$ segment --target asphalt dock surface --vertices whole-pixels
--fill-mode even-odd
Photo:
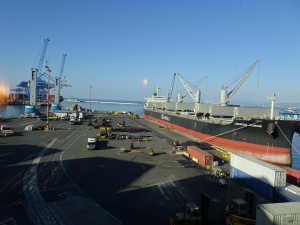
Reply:
[[[173,144],[176,139],[184,146],[194,141],[190,138],[144,119],[136,119],[124,114],[109,115],[98,113],[89,115],[93,122],[98,118],[111,118],[113,127],[117,129],[117,124],[124,121],[127,128],[132,128],[131,131],[136,131],[141,128],[140,132],[130,132],[112,131],[119,139],[111,139],[106,138],[100,139],[99,146],[94,150],[87,150],[87,137],[94,137],[100,130],[88,125],[88,119],[77,125],[70,125],[68,121],[49,121],[55,130],[43,131],[24,131],[25,126],[31,124],[38,126],[46,123],[36,118],[20,118],[2,122],[12,127],[17,135],[9,137],[0,137],[0,157],[1,163],[0,172],[0,224],[53,224],[76,225],[88,224],[113,225],[117,224],[132,225],[166,225],[170,216],[181,211],[187,202],[193,202],[201,206],[203,192],[211,198],[207,207],[209,224],[225,224],[221,217],[222,212],[226,205],[227,200],[236,197],[244,198],[244,189],[229,180],[229,185],[225,187],[220,187],[215,179],[210,178],[207,171],[185,156],[173,154]],[[142,135],[145,139],[140,141],[134,141],[129,137]],[[228,166],[222,159],[216,158],[223,166]],[[155,152],[153,156],[148,155],[150,147]],[[129,152],[131,143],[133,143],[133,149]],[[120,149],[126,149],[125,153],[121,153]],[[128,136],[129,140],[119,138]]]

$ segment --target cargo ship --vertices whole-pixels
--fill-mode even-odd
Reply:
[[[229,104],[229,100],[233,94],[239,89],[259,61],[259,59],[247,72],[233,89],[229,93],[228,87],[223,86],[221,90],[221,100],[219,104],[207,103],[201,103],[200,98],[200,90],[193,92],[184,79],[180,74],[175,73],[173,77],[172,84],[174,84],[174,78],[178,76],[192,98],[194,102],[183,102],[182,93],[178,93],[177,100],[172,102],[170,92],[165,96],[160,96],[158,86],[154,91],[153,95],[147,98],[144,107],[144,118],[178,131],[202,141],[213,145],[226,151],[236,153],[242,153],[250,155],[263,161],[282,166],[291,166],[292,160],[291,148],[294,133],[300,134],[300,121],[292,118],[288,119],[280,115],[279,110],[274,107],[276,99],[275,94],[269,97],[271,104],[271,108],[248,107]]]

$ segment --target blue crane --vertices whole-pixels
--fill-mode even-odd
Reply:
[[[58,77],[62,82],[62,77],[64,69],[65,61],[67,54],[63,54],[61,65],[58,76]]]
[[[48,42],[50,41],[47,37],[45,40],[44,38],[44,43],[41,54],[40,58],[39,63],[36,69],[38,70],[38,77],[39,79],[42,73],[43,64],[45,60],[46,50],[47,50]]]
[[[59,104],[62,98],[60,98],[59,92],[62,87],[70,87],[65,80],[62,79],[63,75],[65,63],[66,58],[67,54],[63,54],[63,56],[60,69],[57,77],[53,77],[43,71],[43,66],[45,59],[47,47],[50,40],[47,37],[44,41],[40,55],[39,61],[37,67],[33,68],[32,69],[31,79],[29,81],[25,81],[21,82],[18,86],[20,88],[24,91],[27,96],[30,96],[30,105],[35,107],[38,101],[40,103],[45,103],[47,97],[48,87],[51,89],[55,89],[55,103]]]
[[[44,83],[41,77],[42,77],[42,70],[48,44],[49,41],[51,41],[48,38],[44,39],[44,42],[40,58],[37,68],[32,68],[32,76],[30,82],[30,105],[35,106],[36,106],[37,102],[37,94],[40,94],[41,91],[45,89],[45,81]]]
[[[54,102],[57,104],[59,104],[60,100],[60,91],[61,87],[65,87],[69,86],[65,83],[67,81],[63,80],[63,73],[64,69],[65,61],[67,54],[63,54],[62,60],[60,68],[58,75],[55,79],[54,85],[55,93],[55,98]]]

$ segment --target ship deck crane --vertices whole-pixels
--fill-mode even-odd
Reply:
[[[223,85],[221,89],[221,106],[225,106],[228,105],[229,101],[234,94],[238,91],[241,86],[249,76],[260,61],[261,60],[257,60],[250,68],[246,73],[238,82],[236,86],[235,86],[229,93],[227,89],[234,83],[237,82],[237,79],[234,79],[234,81],[227,85]]]
[[[174,84],[176,76],[176,73],[174,73],[171,84],[169,90],[167,97],[167,101],[170,102],[172,96]]]
[[[176,76],[177,74],[179,78],[183,84],[185,88],[191,96],[194,101],[195,101],[196,95],[187,83],[179,73],[174,73],[173,76],[169,90],[167,97],[167,99],[168,103],[171,99],[173,91]],[[208,76],[206,76],[203,78],[194,85],[195,88],[199,88],[198,87],[204,80],[208,78]]]
[[[193,99],[194,103],[200,103],[200,90],[197,90],[196,93],[194,93],[190,86],[189,86],[185,80],[179,73],[175,73],[178,77],[182,83],[188,93],[192,99]]]

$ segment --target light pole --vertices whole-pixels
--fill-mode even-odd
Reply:
[[[45,67],[48,73],[48,77],[47,92],[47,110],[46,114],[47,116],[47,120],[46,129],[49,130],[49,107],[50,91],[50,73],[51,71],[48,65],[48,61],[47,59]]]
[[[89,115],[91,112],[91,92],[92,86],[90,86],[90,106]]]

